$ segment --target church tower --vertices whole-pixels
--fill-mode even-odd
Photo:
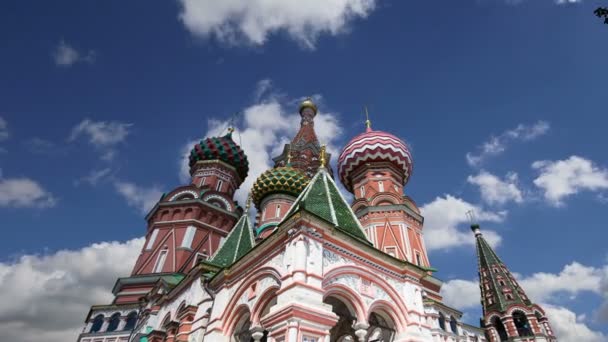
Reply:
[[[201,260],[205,260],[216,251],[221,242],[229,233],[241,216],[243,210],[233,199],[233,194],[248,174],[248,161],[243,151],[232,139],[233,128],[229,128],[228,133],[223,136],[203,139],[192,148],[189,158],[191,180],[190,184],[179,187],[164,195],[146,217],[148,226],[145,243],[132,271],[131,277],[117,283],[115,303],[136,302],[140,295],[133,295],[134,292],[140,293],[152,287],[152,283],[156,282],[160,275],[185,274]]]
[[[473,224],[471,228],[475,236],[478,259],[481,299],[483,313],[482,322],[488,341],[492,342],[511,341],[557,341],[554,335],[543,309],[539,306],[532,303],[506,266],[486,241],[481,232],[479,225]]]
[[[352,139],[343,150],[338,161],[340,179],[347,190],[355,196],[351,207],[361,222],[367,236],[375,247],[392,256],[423,267],[430,267],[422,234],[423,219],[417,206],[410,197],[403,195],[404,188],[412,173],[413,161],[408,147],[402,140],[392,134],[372,129],[369,118],[366,122],[366,131]]]

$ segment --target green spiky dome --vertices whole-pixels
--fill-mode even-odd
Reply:
[[[245,179],[249,170],[249,165],[247,157],[242,149],[232,139],[232,132],[229,133],[221,137],[213,137],[204,139],[195,145],[191,151],[189,158],[189,165],[191,169],[199,161],[216,160],[220,160],[234,167],[241,178],[241,181]]]
[[[252,193],[253,203],[258,207],[265,196],[275,193],[282,193],[292,195],[297,197],[306,186],[310,180],[303,172],[288,165],[288,166],[274,168],[266,171],[259,176],[253,186]]]

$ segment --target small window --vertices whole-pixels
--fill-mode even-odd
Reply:
[[[186,248],[191,248],[192,243],[196,232],[196,227],[192,226],[189,226],[186,230],[185,234],[182,241],[181,247]]]
[[[494,273],[498,273],[499,272],[497,268],[495,268],[493,269]]]
[[[154,268],[153,273],[161,273],[163,269],[166,259],[168,252],[167,250],[162,250],[159,255],[157,259],[157,261]]]
[[[222,190],[223,185],[223,181],[222,180],[218,180],[218,182],[216,186],[216,191],[221,192]]]
[[[100,331],[102,326],[104,322],[104,316],[100,314],[101,315],[97,315],[93,320],[92,327],[91,325],[90,333],[95,333]]]
[[[455,318],[452,315],[450,322],[450,327],[452,331],[454,334],[458,334],[457,322]]]
[[[445,322],[445,318],[444,314],[440,312],[439,315],[439,327],[443,330],[445,331],[446,329]]]
[[[505,286],[505,282],[502,280],[500,280],[499,283],[501,286]]]
[[[422,263],[420,253],[416,252],[416,259],[417,265],[422,266]]]
[[[153,248],[154,246],[154,244],[158,234],[158,229],[155,229],[152,233],[150,237],[146,246],[146,250],[149,250]]]
[[[107,329],[108,333],[109,332],[115,331],[117,329],[120,322],[120,313],[116,313],[111,316]]]
[[[135,327],[137,320],[137,314],[134,310],[133,312],[129,313],[127,317],[125,326],[124,326],[123,330],[133,330]]]
[[[506,299],[509,300],[513,300],[513,296],[510,294],[506,294]]]
[[[384,186],[382,181],[379,181],[378,184],[379,188],[379,192],[384,192]]]
[[[203,187],[201,186],[205,185],[206,179],[206,177],[201,177],[199,181],[199,187]]]
[[[278,218],[280,217],[281,213],[281,206],[279,203],[276,208],[276,213],[275,217]]]

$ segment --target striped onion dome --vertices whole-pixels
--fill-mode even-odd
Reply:
[[[258,177],[253,186],[252,193],[253,201],[257,208],[265,197],[271,194],[278,193],[288,194],[297,197],[307,185],[310,179],[301,171],[292,167],[288,164],[287,166],[274,168],[267,170]]]
[[[338,160],[338,170],[340,179],[346,189],[352,192],[352,184],[351,173],[361,165],[376,162],[392,162],[402,173],[404,186],[413,172],[413,162],[411,154],[408,147],[402,140],[391,134],[385,132],[372,130],[369,127],[365,132],[354,137],[345,147],[341,153]]]
[[[249,170],[249,165],[247,157],[241,147],[234,142],[232,138],[232,131],[229,131],[229,133],[221,137],[214,137],[203,139],[199,143],[195,144],[189,155],[189,165],[191,169],[199,161],[216,160],[220,160],[234,167],[240,177],[241,181],[245,179]]]

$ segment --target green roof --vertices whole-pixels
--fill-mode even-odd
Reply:
[[[230,233],[229,233],[224,242],[211,259],[210,263],[214,264],[221,267],[226,267],[232,265],[237,260],[254,247],[254,240],[253,233],[249,218],[248,212],[246,210]]]
[[[524,306],[528,306],[532,304],[522,289],[499,257],[491,247],[480,232],[476,232],[476,248],[477,250],[482,304],[484,313],[496,310],[502,313],[514,304],[519,304]],[[474,231],[480,226],[473,225]],[[511,298],[507,298],[507,294],[511,294]],[[489,285],[487,290],[485,284]],[[490,297],[492,300],[491,304],[489,301]]]
[[[363,240],[368,241],[363,229],[351,208],[339,192],[335,183],[325,168],[321,168],[302,192],[296,200],[289,211],[285,216],[284,221],[292,215],[300,211],[305,211],[311,213],[332,224],[338,229],[350,235],[354,236]]]

